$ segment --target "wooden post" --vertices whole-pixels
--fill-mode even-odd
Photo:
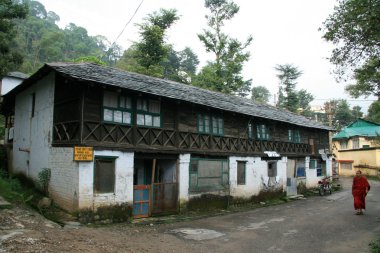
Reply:
[[[152,164],[152,169],[151,186],[151,202],[149,210],[149,216],[151,215],[153,207],[153,203],[154,187],[154,182],[155,174],[156,164],[156,160],[154,157]]]
[[[84,101],[85,93],[85,89],[86,88],[82,87],[82,91],[80,103],[81,103],[80,108],[81,111],[80,112],[81,115],[79,116],[81,117],[80,122],[80,143],[82,144],[84,142],[83,139],[84,123]]]

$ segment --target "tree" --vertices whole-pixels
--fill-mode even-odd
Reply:
[[[334,126],[339,130],[353,122],[355,119],[349,106],[348,102],[345,100],[340,100],[337,104],[335,115],[335,124]]]
[[[161,9],[160,12],[155,12],[151,14],[146,18],[146,22],[138,25],[140,30],[140,34],[141,40],[135,44],[137,52],[138,57],[137,59],[140,65],[144,67],[147,71],[152,66],[156,66],[168,55],[169,49],[165,44],[164,37],[166,31],[175,21],[179,19],[177,15],[176,10],[172,9],[169,10]]]
[[[274,68],[278,72],[277,76],[280,80],[279,89],[279,96],[277,106],[281,108],[284,108],[292,112],[297,112],[299,106],[299,102],[298,93],[296,90],[297,79],[302,75],[302,71],[299,71],[298,68],[290,64],[286,64],[284,65],[278,65]]]
[[[17,70],[27,73],[33,73],[46,62],[65,61],[71,61],[75,59],[83,57],[89,59],[93,59],[97,58],[109,65],[114,65],[121,55],[120,48],[117,44],[112,44],[103,36],[89,36],[86,29],[71,23],[63,29],[59,28],[56,23],[60,20],[59,16],[55,13],[51,11],[47,12],[45,8],[40,2],[25,0],[29,5],[29,12],[25,19],[20,20],[16,20],[17,29],[18,33],[14,41],[11,46],[12,50],[24,53],[24,60],[22,64]]]
[[[380,101],[375,101],[375,102],[371,104],[368,110],[368,113],[366,119],[368,119],[370,121],[380,124]]]
[[[139,27],[140,39],[138,42],[133,43],[131,47],[126,50],[120,60],[116,63],[116,67],[129,71],[135,72],[162,78],[167,78],[173,80],[178,81],[176,70],[178,71],[178,58],[177,54],[170,45],[165,42],[165,33],[178,18],[177,11],[173,9],[168,10],[162,9],[158,12],[155,12],[147,16],[144,23],[136,25]]]
[[[314,100],[314,96],[306,91],[305,89],[300,89],[302,90],[298,91],[297,98],[298,96],[298,104],[299,102],[298,108],[301,109],[301,115],[302,115],[309,118],[313,116],[313,112],[311,110],[310,103]]]
[[[337,130],[339,131],[339,130],[353,122],[357,119],[362,117],[363,113],[361,111],[361,107],[359,106],[355,106],[351,109],[347,101],[347,100],[342,99],[340,100],[331,100],[325,103],[325,111],[327,115],[327,122],[324,122],[327,124],[333,127]]]
[[[356,81],[356,84],[347,85],[345,89],[352,97],[357,98],[363,95],[363,96],[367,97],[372,94],[380,100],[380,58],[371,58],[362,66],[354,71],[354,77]]]
[[[354,119],[358,119],[363,117],[363,112],[361,112],[361,109],[363,109],[359,106],[353,106],[352,110],[352,114]]]
[[[200,72],[194,83],[194,84],[208,89],[230,94],[236,94],[245,97],[250,90],[251,80],[244,80],[241,73],[243,68],[243,63],[249,60],[250,54],[249,52],[244,52],[246,48],[250,45],[252,38],[250,35],[244,43],[230,37],[221,30],[225,22],[233,18],[239,12],[239,6],[233,2],[228,0],[205,0],[205,6],[211,12],[206,17],[209,29],[204,29],[202,34],[197,34],[200,40],[204,45],[207,52],[212,52],[216,59],[207,63]]]
[[[347,86],[347,90],[352,97],[357,97],[361,95],[367,96],[373,94],[379,98],[380,82],[379,67],[380,69],[380,25],[380,0],[339,0],[338,5],[335,9],[334,13],[329,16],[324,23],[324,33],[323,37],[326,41],[331,42],[335,45],[330,61],[336,65],[336,73],[339,80],[345,80],[352,77],[357,83]]]
[[[252,93],[251,99],[255,101],[255,102],[267,104],[269,102],[270,94],[269,90],[264,86],[255,86],[257,87],[253,87],[251,91]]]
[[[179,52],[178,52],[180,64],[180,71],[185,73],[190,79],[196,75],[198,64],[199,66],[199,61],[198,57],[191,48],[187,47],[185,49]]]
[[[1,0],[0,3],[0,78],[4,75],[11,70],[13,70],[17,67],[22,63],[22,57],[17,51],[12,48],[13,40],[16,34],[14,27],[15,26],[14,19],[21,19],[26,17],[27,11],[27,6],[24,4],[19,4],[15,1],[9,0]]]

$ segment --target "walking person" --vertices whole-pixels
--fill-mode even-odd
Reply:
[[[352,193],[354,200],[354,208],[356,211],[356,215],[362,215],[365,208],[365,198],[367,194],[370,189],[370,186],[367,180],[362,174],[360,170],[356,171],[356,175],[353,180],[352,189]]]

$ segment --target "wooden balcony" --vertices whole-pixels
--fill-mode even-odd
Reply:
[[[238,155],[248,155],[263,154],[264,151],[275,151],[283,155],[311,155],[311,145],[303,143],[295,143],[275,141],[269,141],[253,140],[228,136],[216,136],[157,128],[140,127],[100,122],[85,121],[82,127],[79,121],[69,121],[71,122],[55,123],[53,129],[53,146],[63,146],[84,145],[96,147],[102,147],[115,149],[128,150],[160,152],[198,152],[210,154],[229,155],[233,154]]]

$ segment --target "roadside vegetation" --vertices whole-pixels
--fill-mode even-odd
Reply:
[[[13,177],[9,176],[6,172],[0,170],[0,191],[3,198],[8,201],[14,204],[25,204],[29,203],[30,204],[34,201],[39,197],[41,197],[41,194],[37,192],[31,181],[25,178],[19,177]]]
[[[370,243],[370,248],[372,253],[380,253],[380,238],[378,239],[374,242]]]

